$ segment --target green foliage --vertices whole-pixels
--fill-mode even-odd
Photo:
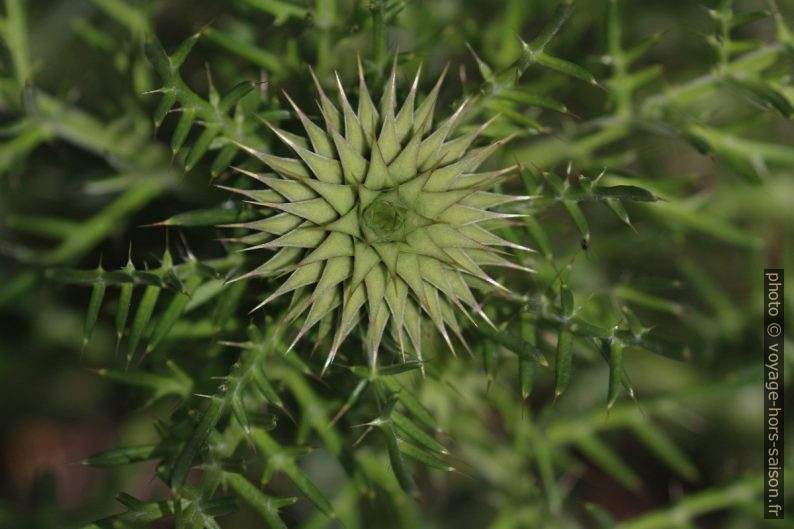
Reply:
[[[82,456],[84,465],[112,470],[115,482],[71,510],[53,504],[33,517],[0,503],[0,525],[23,526],[141,527],[166,518],[180,528],[250,527],[490,527],[695,527],[701,515],[715,515],[726,528],[759,524],[761,480],[750,435],[739,418],[719,413],[756,389],[759,368],[746,352],[757,346],[761,268],[794,263],[790,174],[794,167],[792,144],[794,39],[788,18],[774,3],[721,1],[698,13],[685,4],[618,2],[459,2],[239,0],[231,3],[177,2],[172,7],[122,0],[44,3],[6,0],[0,20],[0,136],[0,253],[0,308],[11,332],[0,349],[2,381],[26,365],[20,352],[67,356],[69,369],[80,366],[82,385],[109,395],[105,410],[126,430],[118,446]],[[326,209],[338,220],[355,209],[355,227],[389,241],[364,289],[351,284],[356,270],[341,274],[325,292],[286,288],[325,280],[298,281],[295,263],[320,244],[290,221],[324,224]],[[475,242],[500,248],[501,256],[472,247],[466,262],[443,244],[443,269],[433,258],[390,268],[386,260],[409,209],[461,229],[473,220],[487,225]],[[436,149],[475,163],[453,172],[466,186],[438,189],[439,195],[466,189],[465,204],[477,218],[444,216],[426,188],[406,199],[408,183],[454,165],[402,156],[410,147]],[[396,196],[366,199],[358,183],[398,176]],[[737,444],[716,449],[702,416],[714,416]],[[288,235],[305,237],[263,264],[262,251]],[[447,328],[467,347],[460,357],[449,355]],[[696,19],[703,39],[668,26]],[[128,478],[142,475],[158,484],[134,493]],[[14,387],[3,394],[25,403],[33,390]],[[455,318],[463,304],[482,318]],[[394,139],[372,126],[393,122]],[[623,508],[641,498],[648,512]],[[118,394],[142,407],[126,410]],[[395,329],[381,339],[390,313]],[[375,145],[386,160],[376,171]],[[502,265],[486,276],[479,265]],[[731,465],[712,462],[714,450]],[[59,49],[72,55],[59,65]]]

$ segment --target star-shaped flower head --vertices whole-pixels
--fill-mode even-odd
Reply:
[[[253,203],[278,213],[241,225],[261,233],[266,242],[248,248],[275,251],[271,259],[240,278],[286,276],[285,281],[256,308],[290,292],[293,298],[285,322],[304,319],[293,345],[318,323],[318,343],[334,332],[325,366],[329,366],[343,342],[362,320],[369,361],[374,367],[385,330],[389,326],[403,356],[411,346],[418,359],[422,359],[421,329],[424,321],[432,322],[452,349],[448,329],[464,343],[456,317],[456,310],[473,320],[470,311],[488,321],[470,288],[506,290],[484,271],[483,266],[502,266],[529,270],[503,258],[496,246],[526,249],[490,233],[488,226],[513,215],[489,210],[495,206],[528,198],[486,192],[514,168],[488,172],[475,172],[482,162],[507,140],[479,148],[472,146],[487,124],[461,135],[454,135],[456,124],[469,103],[465,101],[450,117],[435,126],[432,118],[444,73],[427,96],[417,105],[418,74],[398,111],[396,101],[396,68],[392,69],[378,106],[373,103],[359,62],[359,94],[357,110],[353,108],[337,76],[338,106],[331,101],[315,78],[324,128],[314,122],[285,94],[306,132],[306,138],[268,125],[296,156],[289,159],[242,146],[272,169],[276,174],[245,173],[264,185],[266,190],[234,190],[247,196]]]

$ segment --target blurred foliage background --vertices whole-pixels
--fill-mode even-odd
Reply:
[[[716,2],[579,0],[573,7],[556,1],[240,0],[221,2],[94,0],[4,0],[0,22],[0,471],[0,527],[78,527],[118,513],[128,514],[92,527],[271,527],[520,528],[531,527],[712,528],[783,527],[761,520],[762,373],[761,348],[763,267],[794,268],[794,83],[794,4],[749,0]],[[346,86],[355,87],[357,54],[374,86],[382,84],[394,53],[398,53],[400,91],[405,93],[420,62],[424,72],[419,92],[427,93],[444,67],[450,65],[436,114],[448,114],[465,95],[478,96],[471,117],[500,116],[488,135],[518,135],[490,161],[494,168],[520,163],[521,175],[505,189],[535,196],[526,222],[509,228],[507,237],[540,250],[530,262],[537,275],[503,274],[503,280],[520,299],[485,298],[500,334],[467,329],[476,355],[450,356],[431,334],[426,377],[409,367],[368,380],[341,365],[321,379],[310,342],[289,356],[265,349],[253,327],[266,334],[281,310],[247,314],[273,286],[263,281],[225,285],[223,279],[249,266],[217,227],[251,213],[214,184],[239,185],[230,165],[259,168],[230,142],[279,149],[257,115],[296,130],[281,90],[309,109],[317,96],[309,65],[330,93],[335,70]],[[400,419],[391,418],[400,439],[413,439],[413,458],[395,458],[387,435],[358,437],[397,398]],[[191,94],[163,105],[173,84],[153,67],[165,52],[184,61],[178,69]],[[566,331],[574,334],[571,383],[560,387],[560,341]],[[219,384],[241,388],[243,420],[232,398],[211,424],[212,403],[227,402]],[[239,373],[239,355],[267,363],[263,373]],[[224,97],[246,80],[251,88],[221,112]],[[86,460],[96,452],[131,446],[145,447]],[[235,420],[252,423],[257,433],[247,440]],[[183,456],[195,440],[201,455]],[[125,371],[125,352],[139,361]],[[191,96],[197,114],[184,117]],[[186,472],[201,459],[203,472]],[[361,363],[352,353],[342,364]],[[789,367],[794,346],[786,341]]]

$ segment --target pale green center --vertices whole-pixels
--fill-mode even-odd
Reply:
[[[407,208],[392,197],[386,198],[382,197],[377,199],[364,209],[361,215],[361,221],[364,226],[372,231],[377,238],[383,240],[394,241],[402,239],[404,234],[404,228],[407,212]]]

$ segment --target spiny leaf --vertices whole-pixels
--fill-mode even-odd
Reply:
[[[529,397],[532,389],[534,378],[535,362],[524,358],[518,358],[519,366],[519,380],[521,396],[525,401]]]
[[[167,444],[150,444],[115,448],[96,453],[83,460],[81,464],[94,467],[112,467],[145,461],[165,456],[173,452],[175,447]]]
[[[286,525],[280,517],[278,512],[279,508],[289,505],[297,501],[297,498],[275,498],[265,495],[260,489],[255,486],[240,474],[228,473],[225,477],[226,482],[261,516],[267,526],[271,529],[287,529]]]
[[[197,139],[191,148],[185,160],[185,167],[186,171],[190,171],[206,153],[212,141],[213,141],[220,131],[220,125],[212,124],[207,126]]]
[[[187,227],[214,226],[220,224],[225,224],[239,221],[241,216],[240,210],[236,208],[230,208],[222,207],[220,208],[213,208],[190,211],[176,214],[162,221],[151,225],[152,226],[176,226]]]
[[[615,199],[637,201],[655,201],[659,199],[654,194],[647,190],[637,186],[623,185],[615,186],[595,186],[593,189],[593,194],[599,197],[604,197],[608,199]]]
[[[481,325],[476,328],[477,332],[497,343],[513,353],[518,357],[546,365],[547,362],[535,345],[523,339],[504,331],[496,331],[484,325]]]
[[[532,106],[537,106],[563,113],[568,113],[568,109],[566,105],[558,101],[551,97],[541,93],[531,92],[517,87],[507,89],[500,92],[498,97],[506,100]]]
[[[129,365],[134,357],[139,344],[148,325],[161,291],[160,287],[152,286],[147,286],[140,300],[131,325],[127,350],[127,364]]]
[[[637,420],[632,423],[632,428],[648,448],[654,452],[669,468],[684,478],[691,481],[695,480],[699,474],[697,468],[687,455],[682,452],[668,437],[662,430],[650,422],[643,420]]]
[[[173,326],[179,320],[186,308],[190,300],[190,296],[202,281],[201,277],[197,275],[192,275],[187,280],[185,284],[186,293],[180,293],[176,294],[157,321],[146,349],[147,353],[155,349],[160,342],[166,337]]]
[[[573,348],[572,350],[573,334],[567,330],[561,329],[558,334],[558,339],[555,366],[555,396],[559,396],[567,389],[571,376]]]
[[[182,487],[192,466],[202,447],[224,413],[226,405],[225,400],[214,397],[209,399],[207,407],[201,412],[200,421],[188,440],[176,457],[169,476],[169,485],[175,490]]]
[[[610,345],[609,362],[609,381],[607,399],[607,410],[611,409],[618,397],[619,391],[622,384],[621,374],[623,369],[622,355],[623,345],[618,342],[614,342]]]
[[[148,388],[154,392],[149,401],[153,402],[165,396],[174,395],[183,398],[187,397],[192,387],[192,380],[174,364],[169,361],[169,368],[171,369],[173,376],[167,376],[154,374],[146,371],[127,369],[129,370],[102,369],[98,370],[98,374],[102,376],[125,384]]]
[[[380,428],[386,440],[388,455],[392,470],[400,486],[404,492],[411,494],[415,489],[415,484],[403,460],[397,438],[393,428],[388,423],[384,423]]]
[[[630,490],[637,490],[641,484],[640,478],[610,447],[595,436],[585,435],[577,439],[576,446],[590,459],[603,470],[621,483]]]
[[[335,518],[333,507],[324,495],[311,480],[295,463],[292,458],[286,456],[282,449],[267,433],[260,429],[256,428],[251,433],[252,439],[255,444],[264,454],[270,458],[278,458],[278,462],[270,464],[276,464],[278,470],[282,471],[306,498],[310,501],[322,512],[331,518]]]
[[[400,439],[398,439],[398,447],[401,453],[416,460],[426,466],[431,468],[435,468],[447,472],[455,471],[455,468],[436,456],[425,451],[411,444]]]
[[[278,56],[270,51],[254,45],[232,34],[218,30],[212,27],[207,27],[203,32],[207,39],[229,51],[236,54],[245,59],[272,72],[277,75],[283,75],[286,71],[284,63]]]
[[[183,145],[193,125],[196,114],[196,109],[191,107],[181,109],[180,116],[171,139],[171,149],[173,153],[177,153]]]
[[[398,431],[409,437],[419,444],[423,446],[427,449],[437,453],[444,454],[448,453],[444,446],[419,428],[408,418],[396,411],[391,413],[390,417]]]
[[[85,350],[86,346],[87,346],[96,323],[105,293],[106,285],[104,282],[96,282],[92,288],[91,295],[84,325],[82,349]],[[101,266],[96,269],[100,272],[102,271]]]
[[[411,415],[425,426],[433,431],[440,431],[440,428],[436,420],[428,409],[407,389],[396,379],[389,376],[380,378],[389,390],[397,393],[398,400],[411,414]]]
[[[122,338],[126,324],[127,319],[132,300],[133,287],[132,283],[121,284],[118,305],[115,321],[116,333],[117,338],[116,345],[117,350]],[[134,272],[135,268],[131,259],[129,259],[124,269],[125,272],[130,274]]]
[[[537,53],[536,58],[538,63],[548,68],[581,80],[594,85],[598,84],[594,76],[588,71],[582,67],[573,63],[549,55],[545,53]]]
[[[574,221],[584,240],[589,243],[591,235],[589,224],[581,209],[576,202],[569,200],[565,200],[563,203]]]

